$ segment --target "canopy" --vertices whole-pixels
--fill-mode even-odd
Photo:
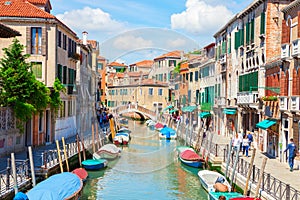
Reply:
[[[175,130],[169,127],[166,126],[160,130],[160,134],[161,132],[164,136],[165,135],[168,133],[171,133],[169,134],[173,135],[177,132]]]
[[[225,108],[223,111],[223,113],[227,114],[228,115],[232,115],[236,114],[236,111],[238,110],[234,109]]]
[[[192,112],[198,107],[196,106],[185,106],[187,107],[183,107],[182,110],[184,112]]]
[[[276,124],[276,120],[273,120],[268,119],[264,120],[256,124],[256,127],[266,130],[266,129],[275,124]]]
[[[176,109],[174,109],[168,112],[170,113],[170,114],[175,112],[179,109],[174,108]]]
[[[171,105],[167,106],[167,107],[162,110],[165,111],[173,107],[174,106]]]
[[[53,175],[41,182],[31,189],[27,194],[28,198],[31,200],[36,200],[45,199],[50,200],[65,199],[70,197],[81,190],[82,188],[82,181],[77,175],[70,172],[63,172],[65,173],[61,173],[54,175]]]
[[[199,114],[200,118],[206,118],[212,115],[211,114],[210,112],[202,112]]]
[[[180,157],[185,160],[192,161],[196,161],[201,159],[201,158],[195,151],[188,149],[184,151],[180,154]]]

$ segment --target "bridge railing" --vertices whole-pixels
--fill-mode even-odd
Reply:
[[[121,105],[123,106],[113,107],[115,108],[110,108],[110,109],[113,113],[117,113],[116,114],[121,112],[125,110],[131,110],[135,109],[145,114],[149,115],[154,118],[156,118],[156,112],[139,105]]]

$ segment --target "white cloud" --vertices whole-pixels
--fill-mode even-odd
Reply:
[[[67,12],[63,14],[58,14],[56,17],[62,21],[70,27],[77,30],[84,31],[100,31],[106,33],[110,33],[124,31],[125,25],[122,23],[112,19],[109,13],[107,13],[98,8],[94,9],[93,9],[89,7],[84,7],[83,9],[79,10],[74,10]]]
[[[137,37],[133,35],[123,35],[125,36],[120,36],[116,38],[113,42],[113,47],[117,49],[129,51],[133,51],[139,49],[148,48],[153,46],[153,42],[151,40],[147,40],[142,37],[139,36]]]
[[[171,25],[172,29],[181,29],[194,34],[213,34],[230,20],[233,15],[233,13],[224,6],[220,5],[212,6],[203,1],[199,0],[187,0],[186,5],[186,10],[182,12],[177,14],[173,14],[171,17]]]
[[[175,49],[180,47],[184,47],[186,44],[186,40],[181,38],[175,38],[177,39],[169,40],[167,42],[167,46],[172,49]]]

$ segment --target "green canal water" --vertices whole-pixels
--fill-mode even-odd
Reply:
[[[207,200],[209,195],[202,189],[197,175],[198,169],[192,168],[181,164],[177,157],[176,150],[176,146],[179,145],[179,141],[172,141],[160,140],[158,137],[158,132],[149,129],[146,125],[139,122],[129,121],[129,127],[132,131],[132,138],[128,147],[123,147],[120,159],[109,161],[108,167],[100,171],[89,171],[89,176],[83,190],[81,200],[89,199],[118,200],[155,200],[171,200],[175,199],[186,200],[192,199]]]

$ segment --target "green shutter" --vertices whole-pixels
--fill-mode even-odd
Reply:
[[[228,39],[228,43],[227,48],[228,46],[227,50],[228,48],[228,54],[232,53],[231,52],[231,38]]]
[[[249,44],[250,40],[250,23],[248,23],[250,22],[246,23],[246,44]]]
[[[62,72],[63,74],[62,69],[62,65],[58,64],[57,67],[57,77],[60,81],[61,83],[62,81]]]
[[[265,34],[265,13],[263,12],[261,13],[260,28],[260,34]]]
[[[244,44],[244,29],[241,29],[240,32],[240,46],[243,46]]]
[[[239,32],[235,32],[235,42],[234,47],[236,51],[239,47],[240,45],[240,36]]]
[[[250,40],[251,38],[251,43],[254,43],[254,39],[255,29],[255,21],[256,20],[252,19],[250,24],[251,26],[251,36]]]
[[[222,54],[221,52],[222,55],[226,53],[226,41],[223,41],[222,44]]]

